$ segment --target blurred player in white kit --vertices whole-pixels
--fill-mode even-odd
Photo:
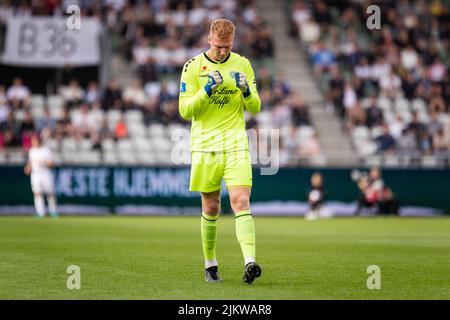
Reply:
[[[56,208],[56,200],[55,196],[53,175],[51,169],[54,163],[53,157],[49,148],[42,145],[38,135],[34,135],[31,140],[31,147],[29,151],[29,158],[24,170],[27,175],[31,174],[31,185],[34,196],[34,201],[37,217],[45,217],[45,205],[44,194],[46,194],[50,215],[55,218],[58,216]]]

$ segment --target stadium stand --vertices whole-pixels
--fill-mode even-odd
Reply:
[[[291,33],[300,43],[299,48],[309,56],[316,80],[326,98],[327,107],[332,109],[342,118],[342,127],[351,139],[355,151],[365,165],[406,166],[415,165],[429,167],[449,165],[450,152],[450,65],[449,48],[450,42],[449,3],[444,1],[377,1],[372,4],[380,5],[382,26],[381,30],[369,30],[366,26],[367,14],[363,3],[359,1],[311,1],[293,0],[288,5],[291,24]]]
[[[108,30],[109,48],[105,54],[113,55],[110,75],[106,82],[96,77],[65,73],[59,87],[45,91],[33,89],[37,81],[18,77],[2,78],[0,85],[0,162],[24,162],[32,132],[41,132],[61,163],[116,163],[169,164],[170,153],[175,142],[172,138],[173,128],[184,128],[187,133],[189,124],[180,118],[177,105],[179,74],[184,61],[208,47],[205,35],[210,21],[218,16],[234,19],[239,30],[235,43],[235,51],[250,57],[254,63],[263,110],[255,116],[246,115],[247,128],[259,129],[280,128],[280,166],[337,164],[334,154],[350,154],[349,158],[358,158],[365,165],[407,166],[416,165],[429,167],[449,165],[450,139],[449,12],[448,5],[441,1],[432,2],[418,1],[413,7],[409,1],[380,1],[383,25],[382,30],[368,30],[365,25],[367,15],[360,1],[286,1],[286,16],[273,22],[277,12],[263,12],[266,1],[239,0],[231,1],[198,0],[182,1],[78,1],[83,15],[97,17]],[[2,4],[0,12],[0,43],[4,42],[6,19],[11,16],[61,15],[66,2],[52,1],[17,4],[13,1]],[[312,75],[302,75],[305,80],[299,85],[283,64],[284,58],[291,54],[307,55]],[[276,29],[288,23],[299,52],[287,50],[280,55],[280,43],[286,46]],[[315,84],[307,83],[313,78],[320,90],[321,101],[317,102],[313,96]],[[346,139],[352,144],[352,151],[346,151]],[[334,110],[336,118],[322,110]],[[114,66],[118,60],[121,70]],[[347,138],[340,137],[340,129]]]
[[[9,80],[3,79],[0,88],[0,162],[18,162],[24,159],[29,146],[28,136],[34,132],[43,133],[46,142],[55,152],[60,163],[72,163],[95,164],[101,163],[150,164],[171,164],[170,152],[175,142],[171,138],[175,128],[184,129],[188,133],[189,124],[180,117],[178,110],[179,75],[184,62],[208,47],[206,35],[211,20],[218,17],[231,18],[236,23],[237,31],[234,51],[250,57],[253,61],[262,103],[262,112],[254,116],[246,115],[247,128],[258,129],[280,128],[281,143],[280,161],[282,166],[307,164],[321,155],[321,146],[309,112],[309,107],[300,94],[276,71],[274,57],[274,40],[269,27],[259,14],[255,1],[247,0],[226,1],[197,0],[184,2],[170,1],[133,1],[77,2],[81,7],[83,15],[98,17],[108,30],[111,54],[124,67],[124,72],[118,72],[103,85],[99,79],[78,77],[69,74],[53,92],[39,92],[30,90],[31,84],[18,77]],[[8,16],[21,15],[62,15],[64,3],[43,1],[16,5],[10,2],[2,5],[0,17],[4,37],[4,24]]]

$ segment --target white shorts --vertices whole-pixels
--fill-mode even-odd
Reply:
[[[37,193],[54,194],[54,185],[53,176],[52,172],[48,171],[50,172],[36,173],[31,173],[31,185],[33,193]]]

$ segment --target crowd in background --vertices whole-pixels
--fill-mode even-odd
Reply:
[[[45,137],[59,141],[67,137],[92,140],[93,146],[101,148],[101,141],[106,138],[123,139],[129,137],[129,129],[124,117],[128,111],[141,111],[145,125],[158,124],[189,124],[179,116],[178,107],[179,77],[183,64],[190,58],[208,48],[207,37],[211,20],[220,17],[233,19],[237,29],[233,50],[250,58],[254,67],[263,110],[270,113],[271,127],[289,130],[282,140],[282,164],[289,164],[289,158],[315,156],[321,151],[316,135],[300,147],[296,133],[298,126],[312,126],[308,108],[299,94],[293,91],[283,77],[274,73],[273,39],[269,28],[257,13],[254,0],[217,1],[213,0],[174,1],[155,0],[149,1],[55,1],[26,1],[19,5],[14,1],[7,1],[0,8],[0,21],[5,21],[9,15],[63,15],[63,8],[70,4],[79,4],[83,15],[98,17],[107,27],[113,38],[120,39],[113,46],[113,50],[126,60],[134,72],[135,79],[128,85],[123,85],[116,79],[111,79],[105,87],[100,87],[96,81],[91,81],[83,87],[75,77],[59,87],[56,94],[61,99],[60,112],[45,104],[42,112],[37,113],[33,109],[33,96],[38,93],[30,91],[25,79],[16,78],[11,81],[0,83],[0,148],[21,148],[26,151],[30,146],[31,134],[44,132]],[[247,128],[259,129],[260,125],[258,117],[246,114]],[[124,114],[112,124],[106,117],[108,110],[119,110]]]
[[[422,0],[412,1],[371,1],[370,5],[378,5],[380,9],[380,29],[368,29],[367,20],[371,14],[366,13],[367,3],[363,1],[312,1],[294,0],[291,7],[292,33],[300,38],[303,48],[308,51],[315,74],[325,94],[328,108],[333,109],[341,115],[344,129],[351,133],[362,126],[368,128],[371,135],[371,142],[377,146],[370,153],[385,155],[407,152],[413,155],[442,155],[448,158],[450,147],[450,15],[449,3],[441,0],[427,1]]]

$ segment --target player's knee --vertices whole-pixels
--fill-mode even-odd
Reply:
[[[234,211],[235,212],[236,212],[249,209],[250,205],[249,204],[249,197],[246,195],[238,195],[232,199],[231,204]]]
[[[210,199],[204,203],[204,206],[203,211],[209,215],[211,215],[213,216],[218,214],[220,210],[220,199]]]

